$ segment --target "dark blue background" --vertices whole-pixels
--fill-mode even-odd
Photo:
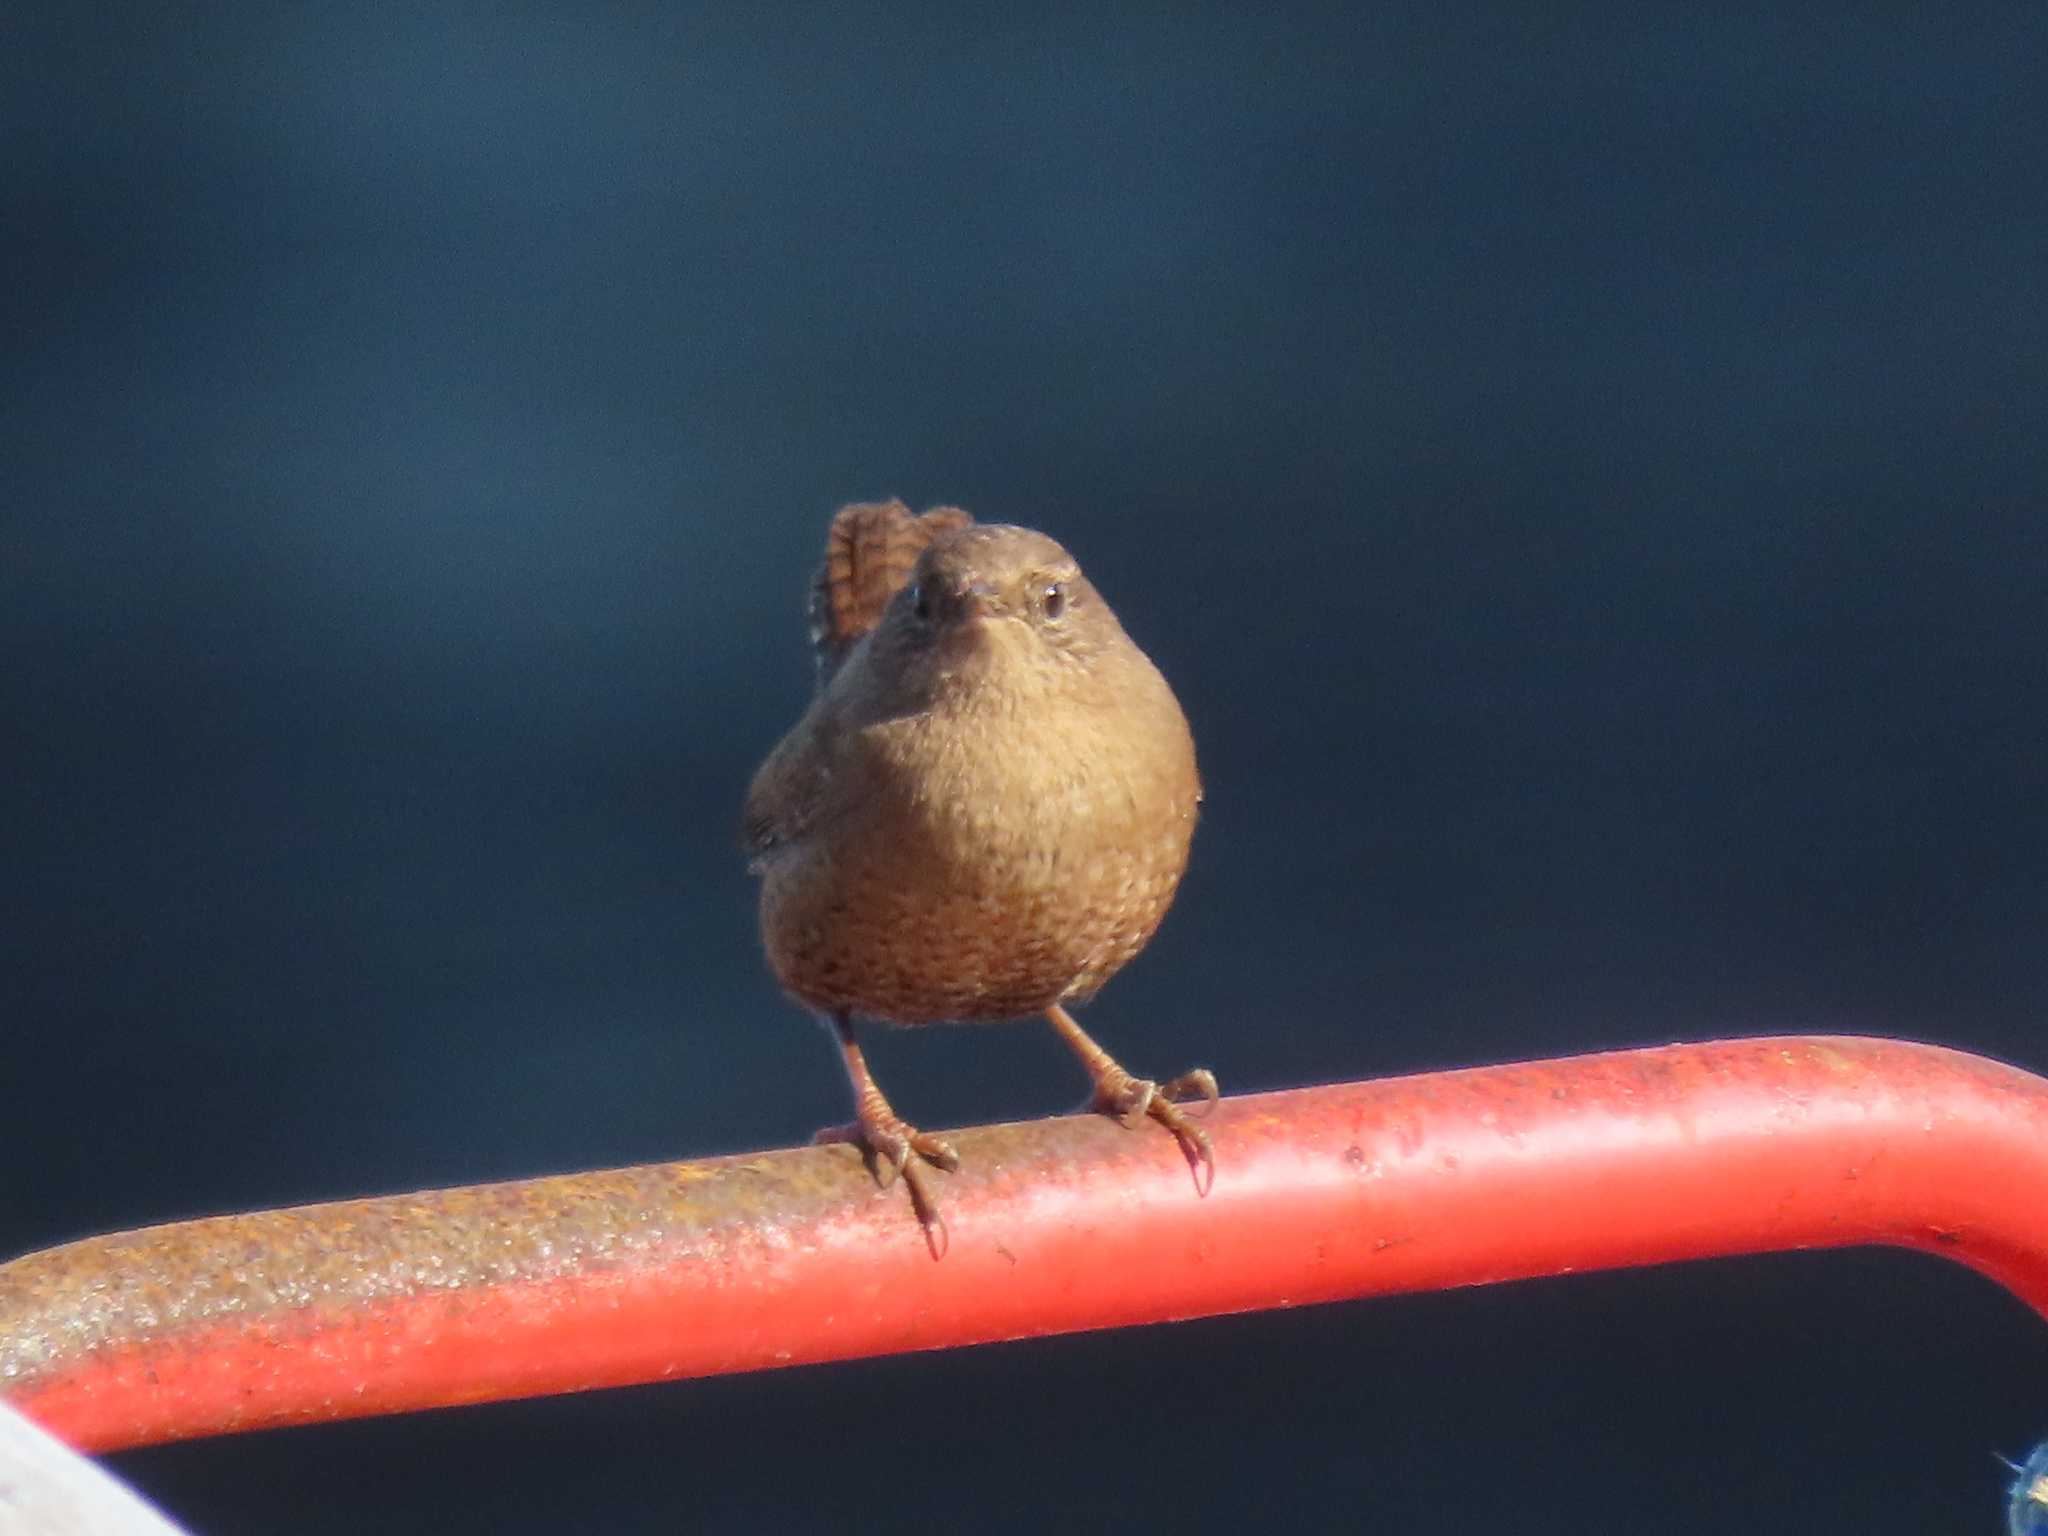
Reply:
[[[733,828],[746,776],[807,695],[800,595],[835,505],[891,492],[1045,527],[1071,546],[1182,694],[1210,792],[1191,874],[1163,934],[1087,1017],[1141,1071],[1210,1064],[1233,1091],[1746,1031],[1860,1030],[1936,1039],[2048,1070],[2043,706],[2048,706],[2046,12],[2006,7],[1409,5],[1322,11],[818,9],[210,7],[11,26],[4,80],[4,605],[8,818],[0,1254],[180,1215],[793,1143],[845,1111],[834,1053],[766,976]],[[2048,1427],[2048,1330],[1990,1283],[1927,1258],[1873,1251],[1599,1276],[168,1447],[114,1463],[202,1532],[1063,1528],[1992,1532],[2008,1454]],[[1082,1085],[1042,1027],[883,1038],[878,1067],[900,1107],[935,1126],[1067,1108]]]

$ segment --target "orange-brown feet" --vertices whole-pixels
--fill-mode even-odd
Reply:
[[[821,1129],[813,1135],[813,1144],[854,1144],[872,1156],[876,1179],[883,1189],[892,1186],[899,1174],[909,1176],[915,1167],[910,1161],[912,1154],[948,1172],[958,1171],[959,1157],[948,1141],[909,1125],[883,1105],[882,1114],[848,1124]]]
[[[1110,1070],[1097,1078],[1093,1106],[1133,1129],[1150,1117],[1175,1135],[1194,1175],[1198,1192],[1205,1194],[1214,1182],[1214,1156],[1210,1137],[1177,1102],[1199,1096],[1205,1101],[1199,1113],[1206,1113],[1219,1097],[1213,1073],[1199,1068],[1163,1084],[1135,1077],[1112,1062]]]
[[[949,1233],[927,1181],[926,1162],[951,1173],[959,1167],[958,1155],[947,1141],[911,1126],[896,1114],[874,1082],[857,1041],[850,1016],[842,1012],[832,1016],[855,1099],[857,1119],[853,1123],[816,1132],[813,1143],[850,1143],[862,1149],[880,1186],[886,1189],[902,1176],[934,1259],[942,1257],[949,1245]]]
[[[960,1160],[950,1144],[937,1136],[915,1129],[887,1110],[884,1103],[884,1116],[820,1130],[813,1135],[813,1144],[849,1143],[861,1148],[879,1185],[887,1190],[901,1175],[934,1260],[942,1258],[950,1246],[950,1234],[928,1179],[927,1162],[948,1172],[956,1171]]]
[[[1149,1117],[1174,1134],[1194,1176],[1197,1192],[1205,1195],[1213,1185],[1215,1170],[1211,1138],[1179,1106],[1179,1101],[1199,1097],[1205,1101],[1202,1113],[1214,1105],[1219,1095],[1216,1079],[1208,1069],[1195,1069],[1162,1084],[1133,1076],[1116,1062],[1079,1027],[1065,1007],[1056,1004],[1046,1010],[1047,1018],[1076,1054],[1095,1083],[1092,1106],[1116,1119],[1127,1128],[1134,1128]]]

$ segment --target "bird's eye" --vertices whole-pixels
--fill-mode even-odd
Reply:
[[[912,584],[910,595],[911,608],[916,619],[921,623],[929,622],[931,615],[931,605],[929,593],[922,583]]]
[[[1050,621],[1058,621],[1065,613],[1069,601],[1065,582],[1053,581],[1043,587],[1040,594],[1040,605],[1045,618]]]

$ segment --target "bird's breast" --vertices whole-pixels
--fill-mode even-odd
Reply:
[[[790,991],[821,1009],[842,1007],[903,1022],[1009,1017],[1092,991],[1148,941],[1169,906],[1185,866],[1198,798],[1192,748],[1176,705],[1170,731],[1127,732],[1128,714],[1100,719],[1071,709],[1051,720],[1005,711],[899,717],[865,727],[851,738],[843,779],[846,798],[830,832],[765,873],[762,913],[772,961]]]

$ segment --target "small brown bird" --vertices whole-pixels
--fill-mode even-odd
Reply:
[[[990,1021],[1043,1012],[1095,1081],[1094,1103],[1130,1127],[1150,1116],[1176,1135],[1203,1189],[1214,1176],[1210,1140],[1175,1101],[1218,1094],[1212,1073],[1198,1069],[1163,1085],[1131,1076],[1079,1028],[1065,1005],[1088,998],[1147,943],[1169,908],[1186,865],[1201,792],[1190,731],[1172,691],[1061,545],[1025,528],[978,524],[956,507],[915,514],[896,501],[846,506],[833,519],[810,603],[819,685],[808,710],[757,771],[745,801],[744,844],[763,883],[759,918],[768,959],[788,992],[833,1020],[854,1092],[857,1122],[819,1136],[864,1145],[884,1186],[903,1172],[929,1235],[938,1219],[915,1156],[950,1171],[959,1165],[951,1146],[898,1117],[870,1076],[853,1029],[856,1014],[898,1025]]]

